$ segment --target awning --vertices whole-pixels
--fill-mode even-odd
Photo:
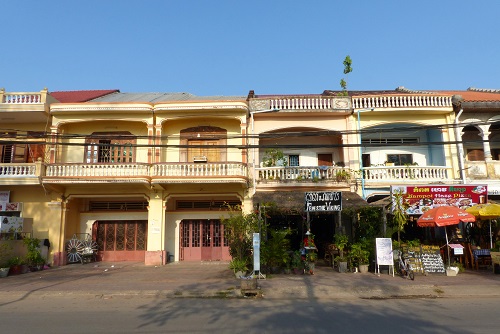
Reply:
[[[299,191],[296,190],[292,191],[257,191],[253,198],[253,204],[275,203],[279,211],[304,212],[305,200],[305,191]],[[370,205],[360,196],[356,192],[342,191],[342,209],[349,208],[366,206]]]

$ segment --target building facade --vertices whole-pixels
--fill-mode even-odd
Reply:
[[[173,261],[214,261],[231,259],[221,219],[228,216],[228,206],[240,205],[245,212],[265,208],[273,203],[286,211],[277,218],[282,224],[292,221],[328,238],[348,225],[340,212],[311,217],[303,211],[303,194],[309,191],[341,191],[345,208],[361,206],[389,195],[391,186],[410,184],[488,184],[489,196],[495,197],[500,188],[498,129],[499,92],[481,90],[425,92],[399,88],[393,91],[350,92],[346,97],[330,90],[316,95],[258,95],[251,91],[248,96],[224,97],[200,97],[185,93],[122,93],[118,90],[63,92],[32,92],[10,93],[0,89],[0,116],[2,132],[0,147],[0,194],[9,194],[5,203],[19,203],[14,209],[0,215],[22,217],[24,231],[31,231],[36,238],[48,240],[50,264],[62,265],[68,262],[67,240],[89,238],[97,243],[99,259],[111,261],[140,261],[154,266]]]

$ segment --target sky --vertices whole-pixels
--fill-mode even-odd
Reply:
[[[392,90],[400,86],[415,90],[465,90],[470,87],[500,89],[500,27],[498,19],[500,0],[428,0],[411,1],[393,0],[301,0],[191,0],[89,0],[83,1],[61,0],[42,1],[36,0],[1,1],[0,84],[7,92],[32,92],[47,88],[51,91],[118,89],[122,92],[187,92],[200,96],[246,96],[251,89],[258,95],[281,94],[319,94],[326,90],[340,90],[340,79],[346,79],[348,90]],[[353,72],[345,76],[343,61],[348,54],[352,60]]]

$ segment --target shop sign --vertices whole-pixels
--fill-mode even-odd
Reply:
[[[407,208],[406,213],[412,215],[419,215],[435,207],[442,206],[456,206],[462,209],[466,209],[476,204],[487,203],[488,190],[486,185],[436,185],[414,186],[391,186],[391,195],[397,192],[401,192],[403,200]]]
[[[319,212],[342,211],[342,199],[341,192],[305,192],[305,212]]]

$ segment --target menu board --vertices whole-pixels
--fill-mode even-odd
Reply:
[[[421,256],[422,265],[425,272],[431,274],[445,274],[445,269],[443,261],[440,254],[440,246],[432,246],[422,245],[421,248],[422,249]]]
[[[409,247],[407,251],[406,252],[407,258],[408,256],[408,261],[413,271],[419,273],[423,273],[424,269],[422,261],[422,255],[421,248],[419,247]]]
[[[394,264],[392,248],[392,239],[390,238],[376,238],[376,247],[377,265],[392,265]]]

